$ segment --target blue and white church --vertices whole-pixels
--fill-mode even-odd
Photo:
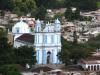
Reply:
[[[29,27],[28,27],[29,25],[25,22],[21,20],[21,21],[17,23],[13,26],[12,31],[14,35],[14,39],[15,43],[14,42],[14,47],[19,47],[24,45],[28,45],[28,39],[29,41],[30,39],[29,37],[31,36],[28,36],[28,34],[30,34],[34,36],[33,39],[34,39],[34,43],[32,44],[31,42],[31,46],[33,46],[34,47],[36,52],[36,56],[37,64],[59,64],[60,62],[57,56],[58,52],[61,51],[61,25],[59,20],[57,19],[53,22],[55,23],[49,23],[49,22],[46,24],[45,24],[39,20],[37,20],[35,24],[34,30],[35,31],[31,32]],[[27,39],[25,35],[26,33],[27,35]],[[27,43],[23,42],[26,40],[27,42]],[[24,41],[21,40],[24,39]],[[21,37],[22,35],[23,37]],[[23,35],[24,33],[24,36]]]
[[[60,22],[57,18],[54,23],[47,23],[44,27],[44,23],[43,25],[39,20],[36,21],[35,30],[35,39],[34,37],[35,41],[34,44],[36,52],[36,57],[38,65],[39,64],[56,64],[60,63],[60,62],[57,56],[58,52],[61,51],[61,27]]]

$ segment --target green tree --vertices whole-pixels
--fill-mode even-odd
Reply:
[[[91,37],[88,41],[87,43],[96,50],[96,49],[100,48],[100,34],[95,37]]]
[[[21,73],[16,66],[17,65],[13,65],[9,64],[11,65],[6,65],[0,66],[0,74],[5,75],[23,75]]]
[[[12,1],[14,6],[13,5],[13,10],[11,10],[15,13],[20,15],[21,14],[25,15],[29,13],[33,13],[31,12],[36,9],[36,7],[35,0],[14,0],[16,1]],[[16,11],[17,11],[17,12],[16,13]]]
[[[0,40],[0,65],[11,63],[14,63],[14,59],[13,56],[14,58],[14,53],[12,49],[12,47],[8,42],[6,37],[1,37]]]
[[[63,37],[62,39],[62,48],[61,52],[58,53],[58,56],[60,60],[64,63],[66,64],[64,65],[72,64],[76,64],[80,59],[90,57],[88,56],[92,56],[91,55],[94,50],[95,49],[91,49],[93,48],[89,45],[87,44],[79,44],[71,42],[67,42]]]
[[[11,1],[12,0],[0,0],[0,9],[3,10],[12,10],[13,5]]]
[[[97,9],[96,2],[98,1],[94,0],[90,1],[92,0],[65,0],[64,4],[65,3],[64,5],[67,7],[75,7],[80,8],[80,10],[88,11],[92,10],[96,10]]]
[[[18,49],[15,49],[16,63],[19,64],[26,66],[24,65],[29,64],[31,65],[36,63],[36,60],[35,51],[33,47],[21,46],[23,47],[19,47]]]
[[[39,7],[36,11],[37,11],[35,16],[36,18],[37,19],[44,20],[47,12],[45,7],[43,6]]]
[[[65,18],[69,21],[79,20],[80,18],[80,12],[78,8],[76,10],[72,10],[72,8],[67,8],[65,12]]]

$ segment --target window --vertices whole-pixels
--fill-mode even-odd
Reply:
[[[19,33],[19,27],[16,27],[16,33]]]
[[[39,26],[37,31],[39,31],[40,27],[39,29]]]
[[[53,45],[54,41],[54,35],[51,35],[51,42]]]
[[[47,43],[47,35],[44,35],[43,38],[43,43]]]
[[[57,43],[60,43],[61,41],[60,35],[57,35]]]

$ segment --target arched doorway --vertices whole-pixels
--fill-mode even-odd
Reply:
[[[98,72],[100,69],[98,64],[97,67]]]
[[[88,70],[90,70],[90,66],[88,66]]]
[[[47,53],[47,64],[51,64],[50,63],[51,52],[49,50]]]
[[[96,65],[94,65],[94,71],[96,71]]]
[[[94,70],[92,64],[91,67],[92,72]]]

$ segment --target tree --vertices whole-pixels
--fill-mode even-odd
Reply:
[[[13,54],[12,47],[8,42],[6,30],[3,28],[1,28],[0,31],[0,65],[6,64],[9,63],[13,63],[14,62],[13,58]]]
[[[6,37],[1,37],[0,40],[0,65],[11,63],[14,63],[14,53],[12,49],[12,47],[8,42]]]
[[[65,14],[65,18],[69,21],[79,20],[80,18],[80,12],[78,8],[75,10],[71,10],[73,9],[69,7],[69,8],[66,9]]]
[[[62,48],[61,52],[58,53],[58,56],[60,60],[64,63],[66,64],[64,65],[72,64],[76,64],[80,59],[89,57],[89,55],[90,57],[93,51],[92,47],[87,44],[80,44],[71,42],[67,42],[63,37],[62,39]]]
[[[13,4],[12,5],[11,0],[0,0],[0,9],[3,10],[12,10]]]
[[[14,59],[16,59],[16,63],[19,64],[26,66],[24,65],[29,64],[31,65],[36,63],[36,60],[35,51],[33,47],[21,46],[23,47],[19,47],[18,49],[15,49],[15,54],[16,58]]]
[[[96,10],[97,9],[96,2],[98,1],[94,0],[90,1],[92,0],[65,0],[64,4],[65,3],[64,5],[67,7],[76,7],[80,9],[81,10],[87,11]]]
[[[0,66],[0,74],[5,75],[23,75],[21,73],[16,66],[17,65],[11,64],[13,65],[9,64],[11,65],[6,65]]]
[[[37,19],[44,20],[47,12],[45,7],[43,6],[39,7],[36,11],[37,11],[35,16],[36,18]]]
[[[87,43],[92,47],[95,49],[95,50],[100,48],[100,34],[95,37],[91,37],[88,41]]]
[[[29,14],[27,13],[32,13],[32,11],[36,9],[36,7],[35,0],[14,0],[16,1],[12,1],[14,6],[13,5],[13,10],[11,10],[15,13],[20,15],[20,13],[24,15]],[[17,11],[17,12],[16,13],[16,11]]]

